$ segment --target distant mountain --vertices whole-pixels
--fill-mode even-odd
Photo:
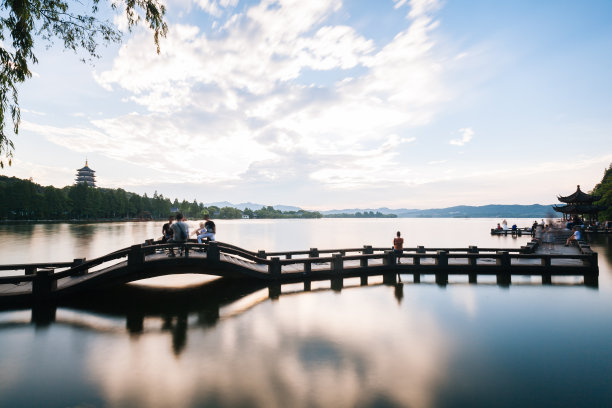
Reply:
[[[379,211],[384,214],[395,214],[399,217],[410,218],[546,218],[550,216],[554,213],[550,205],[544,205],[535,204],[531,205],[496,205],[474,206],[457,206],[435,209],[390,209],[386,208],[366,209],[351,209],[320,211],[323,215],[344,213],[351,214],[358,212],[370,211],[375,212]]]
[[[399,216],[399,213],[413,212],[415,211],[417,212],[422,210],[412,209],[391,209],[384,207],[380,208],[373,208],[357,209],[359,208],[345,209],[338,210],[336,209],[332,210],[320,211],[323,215],[342,214],[354,214],[357,212],[375,212],[373,213],[379,212],[383,214],[395,214]]]
[[[220,208],[226,207],[230,207],[239,209],[243,211],[247,208],[254,210],[258,210],[262,208],[268,206],[266,205],[249,202],[236,204],[226,201],[216,202],[204,204],[207,207],[212,206],[216,206]],[[289,206],[277,204],[272,206],[276,210],[285,212],[290,211],[298,211],[302,209],[294,206]]]
[[[354,214],[358,212],[379,212],[383,214],[393,214],[403,218],[541,218],[547,218],[555,214],[550,205],[541,205],[537,204],[529,205],[503,205],[491,204],[493,205],[475,206],[464,206],[466,205],[434,209],[392,209],[384,207],[378,208],[366,208],[336,209],[323,211],[319,211],[322,215],[341,214]],[[243,211],[246,207],[252,210],[258,210],[268,205],[249,202],[236,204],[225,201],[205,204],[205,206],[230,207],[237,208]],[[299,211],[301,208],[293,206],[289,206],[277,204],[272,207],[283,212],[292,211]]]

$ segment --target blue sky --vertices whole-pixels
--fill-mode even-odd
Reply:
[[[597,183],[612,160],[611,118],[612,2],[528,1],[501,2],[413,0],[366,1],[314,0],[304,1],[168,0],[169,32],[157,56],[151,33],[141,27],[126,35],[122,43],[102,49],[103,57],[92,65],[79,62],[79,56],[55,47],[48,50],[40,43],[34,77],[20,89],[23,122],[17,138],[14,165],[1,172],[60,187],[73,183],[75,170],[83,165],[86,156],[97,174],[99,186],[208,202],[223,201],[294,205],[309,209],[365,207],[426,208],[461,205],[553,203],[557,194],[570,194],[579,183],[587,191]],[[120,28],[125,28],[122,16],[111,16]]]

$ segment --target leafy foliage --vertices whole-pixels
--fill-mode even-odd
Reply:
[[[84,50],[90,60],[98,57],[97,48],[100,43],[120,42],[122,33],[112,23],[97,19],[99,0],[92,0],[89,8],[78,1],[52,0],[1,0],[0,5],[0,168],[4,168],[4,159],[10,166],[13,155],[14,145],[7,133],[7,122],[11,120],[13,133],[18,134],[20,119],[20,112],[17,86],[32,76],[29,65],[39,62],[34,53],[35,39],[39,38],[51,45],[55,38],[63,43],[64,48],[75,51]],[[160,50],[159,39],[167,34],[167,26],[164,20],[165,8],[160,0],[126,0],[109,2],[109,6],[115,11],[119,6],[125,7],[125,13],[130,30],[142,20],[140,13],[144,12],[144,19],[153,32],[154,40],[158,54]]]
[[[143,196],[120,189],[107,189],[90,187],[84,184],[69,186],[60,189],[50,186],[43,187],[30,180],[24,180],[13,177],[0,176],[0,220],[106,220],[129,219],[163,219],[173,215],[172,208],[176,208],[189,219],[201,219],[205,213],[214,218],[239,219],[244,214],[258,218],[321,218],[321,213],[302,210],[283,212],[268,206],[256,211],[247,209],[243,212],[238,209],[230,207],[205,206],[195,200],[191,203],[185,200],[179,203],[177,199],[173,201],[155,192],[153,197]]]
[[[607,207],[605,210],[599,213],[599,220],[602,221],[608,220],[612,220],[612,163],[605,171],[601,182],[596,185],[592,193],[595,195],[601,195],[602,197],[596,204],[602,206]]]

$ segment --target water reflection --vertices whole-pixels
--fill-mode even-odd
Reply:
[[[409,274],[400,276],[403,282],[380,284],[384,278],[369,280],[370,286],[362,286],[359,278],[275,287],[238,281],[216,280],[203,285],[176,290],[130,285],[61,303],[58,307],[0,313],[0,406],[263,406],[267,407],[354,406],[544,406],[554,404],[572,406],[606,406],[612,397],[608,379],[612,358],[608,350],[612,331],[610,285],[612,274],[609,237],[598,237],[591,243],[599,253],[603,287],[596,292],[579,284],[542,286],[539,279],[514,282],[508,289],[497,286],[495,276],[471,285],[465,277],[442,288],[425,276],[418,285]],[[421,244],[442,246],[465,229],[468,238],[451,246],[470,244],[501,247],[517,240],[486,236],[479,242],[472,238],[483,231],[484,221],[454,223],[430,221],[385,221],[366,237],[357,234],[375,225],[365,222],[323,223],[222,223],[224,240],[252,249],[290,249],[348,247],[387,242],[395,222],[402,223],[417,235],[422,222]],[[89,254],[102,254],[156,235],[159,224],[134,223],[130,226],[112,224],[96,225],[96,234],[75,236],[64,223],[55,229],[42,226],[19,235],[5,230],[0,235],[1,256],[11,256],[13,249],[36,258],[50,246],[55,252],[43,254],[41,261],[64,260],[86,255],[77,252],[82,238],[89,241]],[[30,248],[24,246],[25,236],[47,237]],[[341,225],[347,234],[326,234],[328,227]],[[22,240],[20,246],[13,246],[13,238]],[[241,231],[252,231],[241,238]]]

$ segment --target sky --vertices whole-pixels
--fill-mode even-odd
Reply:
[[[39,38],[34,76],[19,88],[22,119],[12,166],[1,170],[0,174],[32,179],[39,184],[60,187],[73,184],[76,171],[87,162],[96,172],[98,186],[208,203],[220,201],[291,205],[313,210],[352,208],[435,208],[462,205],[555,203],[557,195],[570,195],[579,183],[585,192],[592,189],[612,162],[612,1],[567,1],[307,0],[165,0],[169,30],[157,55],[151,31],[141,25],[129,33],[123,15],[107,15],[125,33],[122,43],[101,48],[101,59],[82,64],[82,55],[63,50],[59,43],[49,48]]]

